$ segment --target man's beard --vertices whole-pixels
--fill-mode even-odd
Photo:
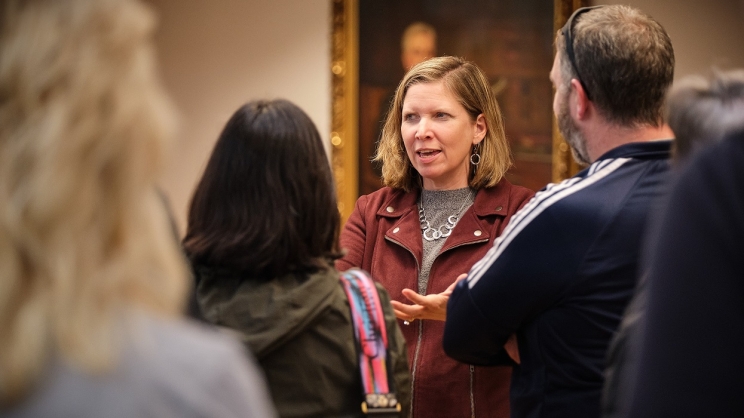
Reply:
[[[564,138],[567,142],[571,150],[574,160],[578,163],[584,165],[589,165],[591,162],[587,151],[586,140],[571,117],[569,109],[568,97],[566,96],[560,106],[558,115],[557,116],[558,128]]]

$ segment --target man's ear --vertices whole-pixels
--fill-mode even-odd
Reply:
[[[482,113],[477,116],[475,122],[473,142],[474,145],[481,142],[484,138],[487,132],[487,126],[485,117]]]
[[[575,101],[572,102],[571,105],[574,109],[577,120],[582,120],[588,115],[589,105],[591,101],[587,98],[586,92],[583,86],[579,81],[579,80],[575,78],[571,80],[571,88],[575,93]]]

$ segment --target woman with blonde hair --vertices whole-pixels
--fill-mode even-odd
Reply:
[[[534,194],[531,190],[510,184],[503,176],[511,165],[510,151],[505,137],[501,113],[485,76],[475,64],[456,57],[437,57],[414,66],[400,82],[383,130],[375,160],[382,162],[382,179],[386,187],[360,198],[341,235],[341,246],[348,251],[336,264],[339,269],[361,267],[382,283],[390,294],[408,345],[409,364],[412,370],[412,417],[509,417],[510,367],[481,368],[459,363],[445,355],[442,346],[444,308],[428,310],[406,304],[409,300],[421,305],[423,295],[435,296],[446,303],[447,291],[456,278],[484,256],[511,218]]]
[[[262,382],[235,340],[178,319],[184,303],[188,273],[154,184],[172,133],[172,112],[154,72],[151,39],[155,18],[147,7],[135,0],[20,0],[3,2],[0,17],[0,213],[0,415],[12,417],[251,416],[273,416]]]

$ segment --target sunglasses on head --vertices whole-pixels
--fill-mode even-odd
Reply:
[[[565,41],[566,54],[576,74],[576,77],[584,90],[587,98],[591,100],[590,93],[583,81],[578,68],[576,64],[573,45],[573,28],[578,17],[578,16],[591,10],[603,7],[603,6],[582,7],[578,9],[571,15],[561,31]]]

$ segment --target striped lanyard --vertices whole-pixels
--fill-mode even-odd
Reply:
[[[354,329],[355,336],[360,348],[359,353],[359,362],[365,400],[362,404],[362,409],[366,414],[398,412],[401,406],[397,403],[394,393],[390,393],[387,366],[387,354],[388,340],[383,311],[375,285],[372,279],[365,271],[358,269],[351,269],[342,273],[340,278],[349,301]]]

